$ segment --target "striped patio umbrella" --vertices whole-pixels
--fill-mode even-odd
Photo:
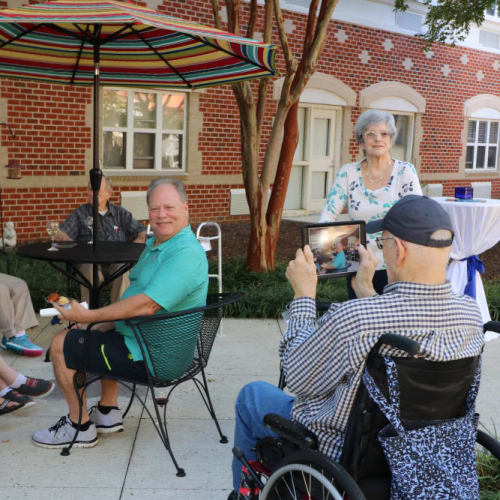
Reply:
[[[130,3],[113,0],[58,0],[14,9],[0,9],[0,76],[41,80],[49,82],[81,85],[94,84],[95,64],[99,63],[100,84],[108,85],[130,85],[144,87],[167,87],[180,90],[209,86],[274,75],[275,47],[215,29],[188,22]]]
[[[276,72],[274,64],[275,46],[236,36],[230,33],[178,19],[132,3],[113,0],[56,0],[12,9],[0,9],[0,77],[31,79],[54,83],[82,85],[93,85],[94,121],[93,127],[94,151],[91,183],[94,190],[94,211],[97,212],[97,194],[101,178],[99,163],[99,85],[149,87],[183,90],[236,82],[248,79],[273,76]],[[94,234],[97,234],[97,213],[94,217]]]

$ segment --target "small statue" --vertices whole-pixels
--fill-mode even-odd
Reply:
[[[16,232],[14,228],[14,224],[11,220],[5,223],[3,232],[2,243],[3,248],[9,247],[14,248],[17,243],[17,237]]]

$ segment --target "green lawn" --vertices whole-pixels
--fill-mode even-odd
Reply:
[[[286,262],[278,262],[275,271],[270,273],[256,273],[248,271],[245,267],[245,262],[243,258],[235,258],[226,261],[223,265],[223,283],[224,291],[240,291],[245,293],[245,300],[235,304],[228,310],[228,316],[243,318],[278,318],[293,297],[292,290],[285,277]],[[36,310],[46,306],[45,297],[50,293],[55,291],[62,294],[66,294],[74,298],[79,298],[79,288],[73,284],[68,292],[67,278],[55,270],[48,263],[20,257],[12,253],[9,257],[11,274],[18,276],[25,280],[29,286],[34,306]],[[319,280],[317,299],[324,301],[343,301],[347,298],[345,282],[345,278]],[[500,319],[500,282],[484,282],[485,289],[492,319]],[[0,255],[0,272],[6,272],[7,258]],[[210,291],[217,292],[216,280],[211,280]],[[101,300],[105,303],[110,294],[105,291]],[[211,263],[211,272],[216,273],[215,264]]]

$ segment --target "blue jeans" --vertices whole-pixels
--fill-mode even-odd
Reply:
[[[280,389],[266,382],[253,382],[243,387],[238,396],[235,407],[236,419],[234,438],[234,445],[240,448],[248,460],[256,460],[256,455],[254,450],[257,440],[267,436],[278,437],[275,433],[266,428],[263,423],[263,417],[268,413],[274,413],[287,418],[291,418],[291,412],[293,404],[295,398],[286,394]],[[232,468],[233,478],[233,490],[238,492],[241,472],[241,462],[233,456]]]

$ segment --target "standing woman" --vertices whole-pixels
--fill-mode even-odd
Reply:
[[[387,112],[376,110],[369,110],[362,113],[356,123],[354,129],[357,142],[362,145],[365,157],[361,161],[342,165],[337,174],[320,217],[320,222],[334,222],[346,205],[350,219],[369,221],[383,218],[389,209],[400,199],[410,194],[422,194],[416,171],[412,164],[391,158],[390,151],[397,132],[393,115]],[[387,274],[382,251],[378,248],[375,240],[381,233],[367,235],[367,244],[379,261],[373,280],[374,287],[377,293],[381,294],[387,282]],[[349,299],[356,297],[351,285],[351,278],[349,275],[347,283]]]

